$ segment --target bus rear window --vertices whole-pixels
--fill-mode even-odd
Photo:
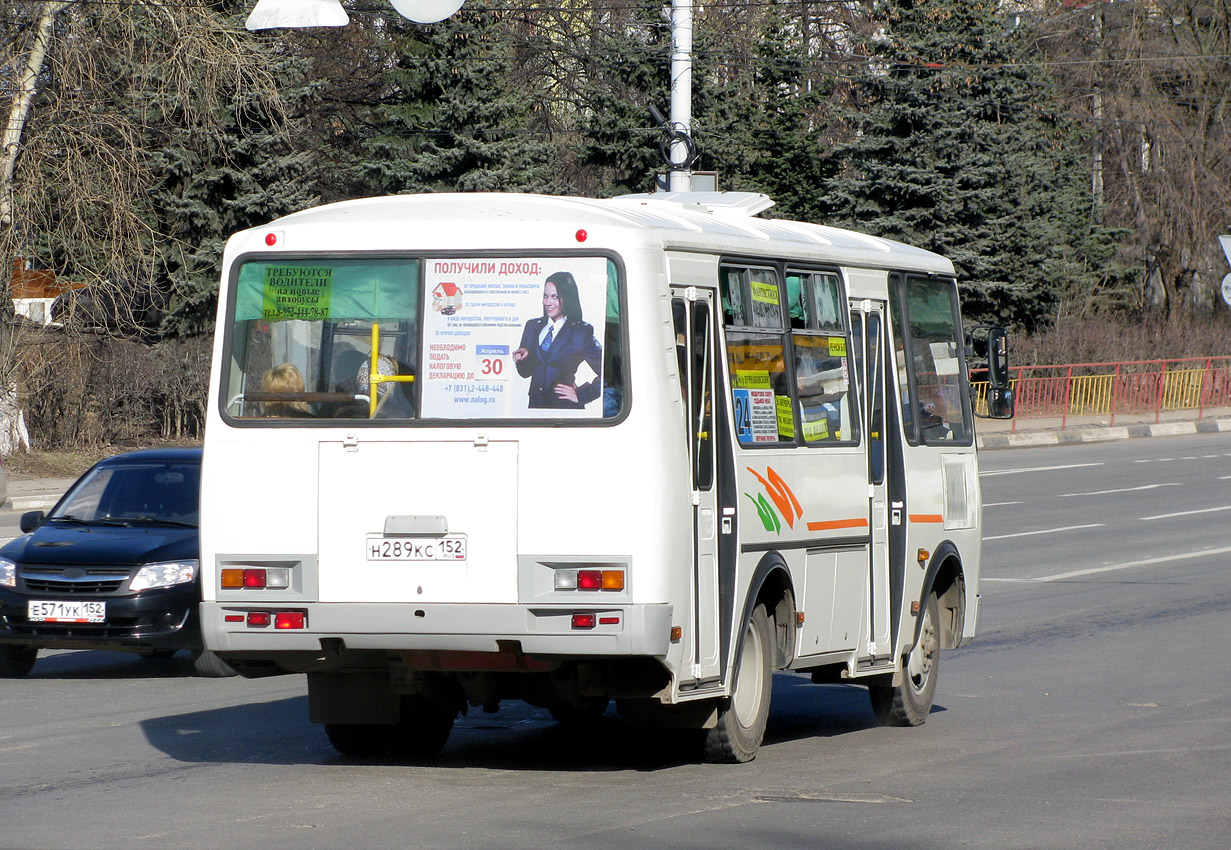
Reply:
[[[621,315],[618,266],[606,257],[584,256],[521,258],[477,256],[450,258],[366,258],[256,259],[241,264],[234,278],[234,322],[227,339],[229,372],[224,381],[225,414],[236,420],[419,420],[600,419],[618,416],[622,410]]]

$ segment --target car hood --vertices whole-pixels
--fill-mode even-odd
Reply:
[[[58,525],[48,524],[7,544],[0,551],[5,557],[22,564],[57,565],[79,564],[132,565],[197,558],[199,550],[198,529],[189,528]]]

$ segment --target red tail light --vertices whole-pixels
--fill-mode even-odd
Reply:
[[[306,626],[306,615],[302,612],[278,612],[275,617],[275,629],[304,629]]]

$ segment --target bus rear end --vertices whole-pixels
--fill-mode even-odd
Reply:
[[[687,540],[654,532],[691,523],[685,484],[677,495],[638,486],[637,468],[655,469],[655,480],[687,480],[687,459],[670,450],[662,422],[683,418],[677,394],[638,398],[637,420],[629,415],[626,351],[637,345],[662,357],[667,333],[652,321],[638,322],[623,281],[636,251],[584,245],[573,222],[508,225],[448,220],[448,199],[391,199],[321,208],[232,238],[225,259],[202,486],[203,626],[207,645],[247,676],[307,672],[311,714],[342,753],[430,752],[442,745],[457,712],[516,696],[566,716],[602,713],[612,697],[646,698],[670,688],[677,601],[688,594],[687,579],[654,564],[691,558]]]

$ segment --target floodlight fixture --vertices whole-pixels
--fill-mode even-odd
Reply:
[[[350,19],[340,0],[259,0],[245,22],[246,28],[251,31],[280,28],[335,27],[348,25]]]
[[[416,23],[425,24],[437,23],[455,14],[463,4],[463,0],[389,0],[394,9],[404,17]]]

